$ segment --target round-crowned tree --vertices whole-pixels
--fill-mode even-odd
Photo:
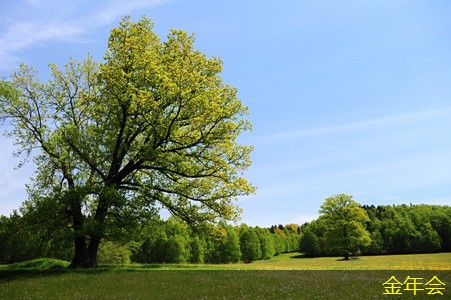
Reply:
[[[365,227],[365,222],[369,222],[370,220],[365,210],[356,202],[352,198],[352,196],[344,194],[340,194],[327,198],[321,206],[320,213],[325,223],[327,229],[326,236],[326,244],[327,252],[344,256],[344,260],[348,260],[351,255],[356,256],[362,248],[368,246],[371,242],[370,234]]]

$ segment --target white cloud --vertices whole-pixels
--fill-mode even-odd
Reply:
[[[125,1],[113,1],[113,0],[102,2],[102,6],[93,7],[92,1],[50,1],[26,0],[17,2],[16,9],[11,9],[12,15],[6,15],[0,14],[0,18],[4,18],[0,33],[0,68],[4,69],[9,67],[19,59],[20,52],[28,49],[37,44],[41,44],[45,42],[60,41],[84,42],[89,34],[94,30],[117,21],[118,18],[131,13],[137,10],[148,8],[168,1],[159,0]],[[22,10],[18,10],[18,6],[23,6]]]

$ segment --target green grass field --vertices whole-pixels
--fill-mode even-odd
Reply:
[[[379,256],[371,256],[349,261],[339,261],[335,258],[304,258],[296,254],[284,254],[267,261],[261,261],[250,264],[202,265],[183,264],[173,265],[147,265],[103,266],[95,270],[66,270],[67,262],[44,259],[10,265],[0,266],[0,299],[311,299],[399,299],[393,295],[384,295],[384,283],[393,275],[402,283],[408,276],[422,279],[418,281],[425,290],[419,290],[414,297],[413,291],[402,290],[401,298],[410,299],[450,299],[451,279],[451,253],[435,254]],[[427,295],[426,284],[434,275],[446,285],[442,291],[444,295]]]
[[[416,255],[402,255],[380,256],[364,256],[354,260],[343,261],[335,257],[305,258],[298,254],[289,253],[277,256],[270,260],[264,261],[258,261],[251,264],[233,264],[219,265],[225,269],[235,269],[246,270],[250,269],[265,270],[451,270],[451,253],[426,254]],[[208,265],[208,267],[215,267],[215,265]]]
[[[354,260],[343,261],[336,257],[305,258],[298,253],[287,253],[274,257],[270,260],[264,260],[251,263],[219,264],[142,264],[120,265],[104,265],[98,268],[101,270],[152,270],[158,269],[163,270],[451,270],[451,253],[419,254],[375,256],[364,256]],[[67,262],[50,259],[39,259],[37,260],[8,265],[0,265],[0,270],[48,270],[63,269],[70,264]]]

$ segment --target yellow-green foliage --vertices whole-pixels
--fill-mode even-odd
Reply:
[[[130,258],[131,254],[130,250],[125,246],[111,242],[112,241],[107,241],[100,244],[98,252],[98,260],[99,264],[130,264],[131,262]]]
[[[222,219],[233,220],[238,218],[241,210],[235,203],[239,196],[248,195],[256,190],[243,176],[243,172],[251,165],[250,154],[253,147],[239,144],[237,140],[239,134],[252,128],[246,117],[249,112],[237,95],[237,89],[223,82],[221,77],[222,63],[218,58],[210,58],[194,48],[194,37],[181,30],[171,30],[164,42],[153,31],[153,23],[145,17],[134,23],[127,16],[112,30],[103,63],[98,64],[88,57],[81,63],[71,60],[62,70],[52,63],[50,81],[41,84],[36,70],[23,64],[7,83],[0,80],[0,119],[7,122],[6,134],[13,139],[19,153],[39,153],[34,159],[37,169],[33,184],[29,186],[31,195],[44,199],[58,199],[58,208],[63,208],[54,219],[72,223],[75,251],[71,266],[75,268],[97,266],[96,251],[105,231],[118,231],[122,224],[149,216],[162,207],[191,224]],[[42,205],[35,197],[30,197],[35,205]]]

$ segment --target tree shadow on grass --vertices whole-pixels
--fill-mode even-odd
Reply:
[[[30,279],[28,278],[42,277],[61,276],[69,274],[89,274],[96,275],[105,273],[110,272],[119,271],[112,269],[105,268],[85,269],[76,269],[58,268],[53,269],[40,270],[20,269],[8,269],[0,270],[0,284],[3,283],[17,280]],[[128,271],[127,269],[122,271]]]
[[[45,270],[41,271],[35,270],[0,270],[0,284],[3,283],[12,281],[17,280],[26,279],[36,277],[48,276],[64,274],[66,272],[59,270]]]
[[[96,269],[86,270],[79,270],[59,269],[57,270],[0,270],[0,284],[3,283],[17,280],[21,280],[26,279],[38,277],[60,276],[71,273],[80,273],[99,274],[104,273],[109,271],[105,270],[100,270]]]
[[[0,269],[0,284],[5,282],[36,277],[59,276],[70,274],[85,274],[96,275],[111,272],[132,272],[141,271],[164,270],[188,270],[193,269],[185,265],[169,264],[160,264],[118,265],[100,265],[99,267],[90,269],[69,269],[65,267],[57,266],[51,266],[47,269],[38,269],[42,266],[40,262],[29,261],[29,262],[20,263],[20,266],[15,265],[10,268]]]
[[[354,257],[344,258],[340,258],[335,261],[353,261],[358,260],[361,258],[357,256],[352,256]]]
[[[302,253],[295,255],[289,257],[292,259],[301,259],[316,258],[314,257],[308,256]],[[358,260],[361,258],[357,256],[353,256],[355,257],[349,257],[348,259],[344,258],[339,258],[335,260],[337,261],[349,261]]]

